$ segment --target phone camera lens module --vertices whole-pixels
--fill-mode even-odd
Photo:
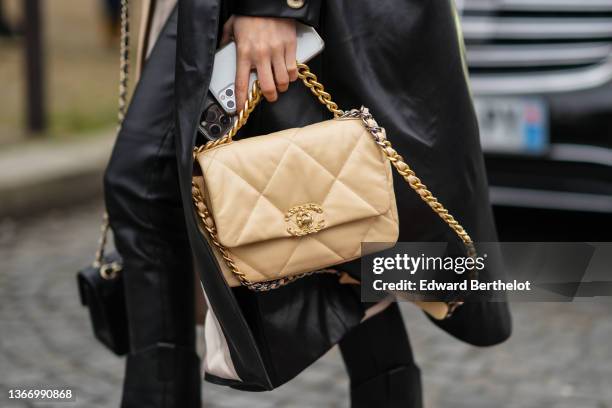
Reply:
[[[212,110],[208,110],[206,113],[206,115],[205,120],[208,122],[214,122],[217,117],[217,113]]]
[[[228,100],[227,105],[229,108],[234,108],[235,104],[233,101],[229,101]]]
[[[219,135],[221,131],[221,130],[220,126],[216,125],[212,125],[210,128],[210,133],[215,136]]]
[[[229,124],[230,120],[226,115],[222,115],[219,120],[220,123],[225,126],[225,125]]]
[[[225,92],[225,93],[228,97],[232,97],[233,95],[233,90],[231,89],[227,89]]]

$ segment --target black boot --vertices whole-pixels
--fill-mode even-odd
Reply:
[[[377,315],[372,317],[351,330],[341,341],[339,345],[351,382],[351,408],[422,408],[422,393],[420,371],[414,362],[411,348],[402,317],[397,304],[392,304],[385,310]]]
[[[165,343],[158,344],[127,356],[126,372],[122,398],[121,408],[201,408],[200,392],[201,388],[200,375],[200,359],[194,350]]]
[[[351,402],[351,408],[422,408],[422,394],[421,389],[420,370],[416,365],[399,367],[371,379],[359,385],[352,385],[350,394]]]

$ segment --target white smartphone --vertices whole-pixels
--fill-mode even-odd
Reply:
[[[232,114],[236,113],[235,89],[234,85],[236,73],[236,47],[234,41],[216,51],[213,70],[209,90],[227,113]],[[313,27],[297,22],[296,27],[297,44],[296,49],[296,60],[301,63],[307,62],[323,51],[324,42]],[[250,74],[248,90],[250,90],[257,77],[254,71]]]

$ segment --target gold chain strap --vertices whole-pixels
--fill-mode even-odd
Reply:
[[[249,117],[252,112],[262,99],[262,94],[258,81],[255,81],[246,100],[243,108],[239,113],[230,131],[222,137],[216,140],[207,142],[206,144],[194,148],[194,157],[201,152],[232,142],[234,137],[237,133],[246,123]],[[306,64],[297,63],[298,73],[298,77],[303,83],[324,106],[336,117],[340,116],[345,113],[338,108],[337,104],[331,100],[331,95],[325,91],[324,87],[318,80],[315,74],[312,73]]]
[[[130,40],[129,11],[128,0],[121,0],[120,20],[121,18],[120,61],[119,88],[117,120],[118,118],[118,132],[124,120],[127,107],[127,99],[129,75],[129,50]],[[108,214],[106,210],[103,214],[103,221],[100,228],[101,232],[98,243],[98,246],[92,266],[99,269],[100,276],[104,279],[110,280],[116,278],[122,269],[122,265],[116,261],[109,263],[104,263],[104,256],[106,245],[108,239],[109,225]]]
[[[297,64],[298,70],[298,76],[306,87],[310,89],[314,96],[316,96],[320,103],[326,106],[327,109],[333,114],[335,118],[339,117],[344,114],[344,111],[340,110],[335,102],[333,102],[329,93],[325,91],[324,87],[317,79],[316,75],[310,71],[309,67],[305,64]]]
[[[423,201],[427,203],[448,225],[457,235],[465,245],[468,256],[474,257],[476,253],[472,240],[465,230],[419,179],[414,172],[404,160],[392,147],[391,143],[387,140],[384,128],[378,126],[367,108],[356,109],[346,112],[340,110],[322,84],[318,82],[316,77],[305,64],[298,64],[298,76],[323,105],[338,118],[360,118],[366,128],[398,172]],[[339,273],[333,270],[314,271],[260,283],[252,282],[239,269],[233,260],[230,251],[219,242],[214,220],[209,211],[199,187],[196,183],[192,181],[192,194],[198,215],[213,244],[219,251],[226,265],[241,284],[252,290],[259,291],[271,290],[287,284],[300,278],[316,273]],[[243,108],[229,133],[216,141],[212,141],[194,149],[194,156],[205,151],[221,145],[231,143],[238,130],[246,123],[250,114],[261,99],[261,93],[258,82],[256,81]],[[449,309],[449,315],[462,302],[451,302]]]
[[[121,34],[120,47],[120,76],[119,85],[118,108],[118,123],[120,127],[124,120],[127,107],[127,98],[129,74],[129,54],[130,38],[129,15],[129,11],[128,0],[121,0],[121,25],[120,29]]]

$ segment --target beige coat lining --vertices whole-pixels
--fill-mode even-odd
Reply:
[[[144,63],[150,54],[153,47],[167,19],[177,3],[177,0],[142,0],[142,7],[139,31],[137,53],[136,78],[140,77]]]

